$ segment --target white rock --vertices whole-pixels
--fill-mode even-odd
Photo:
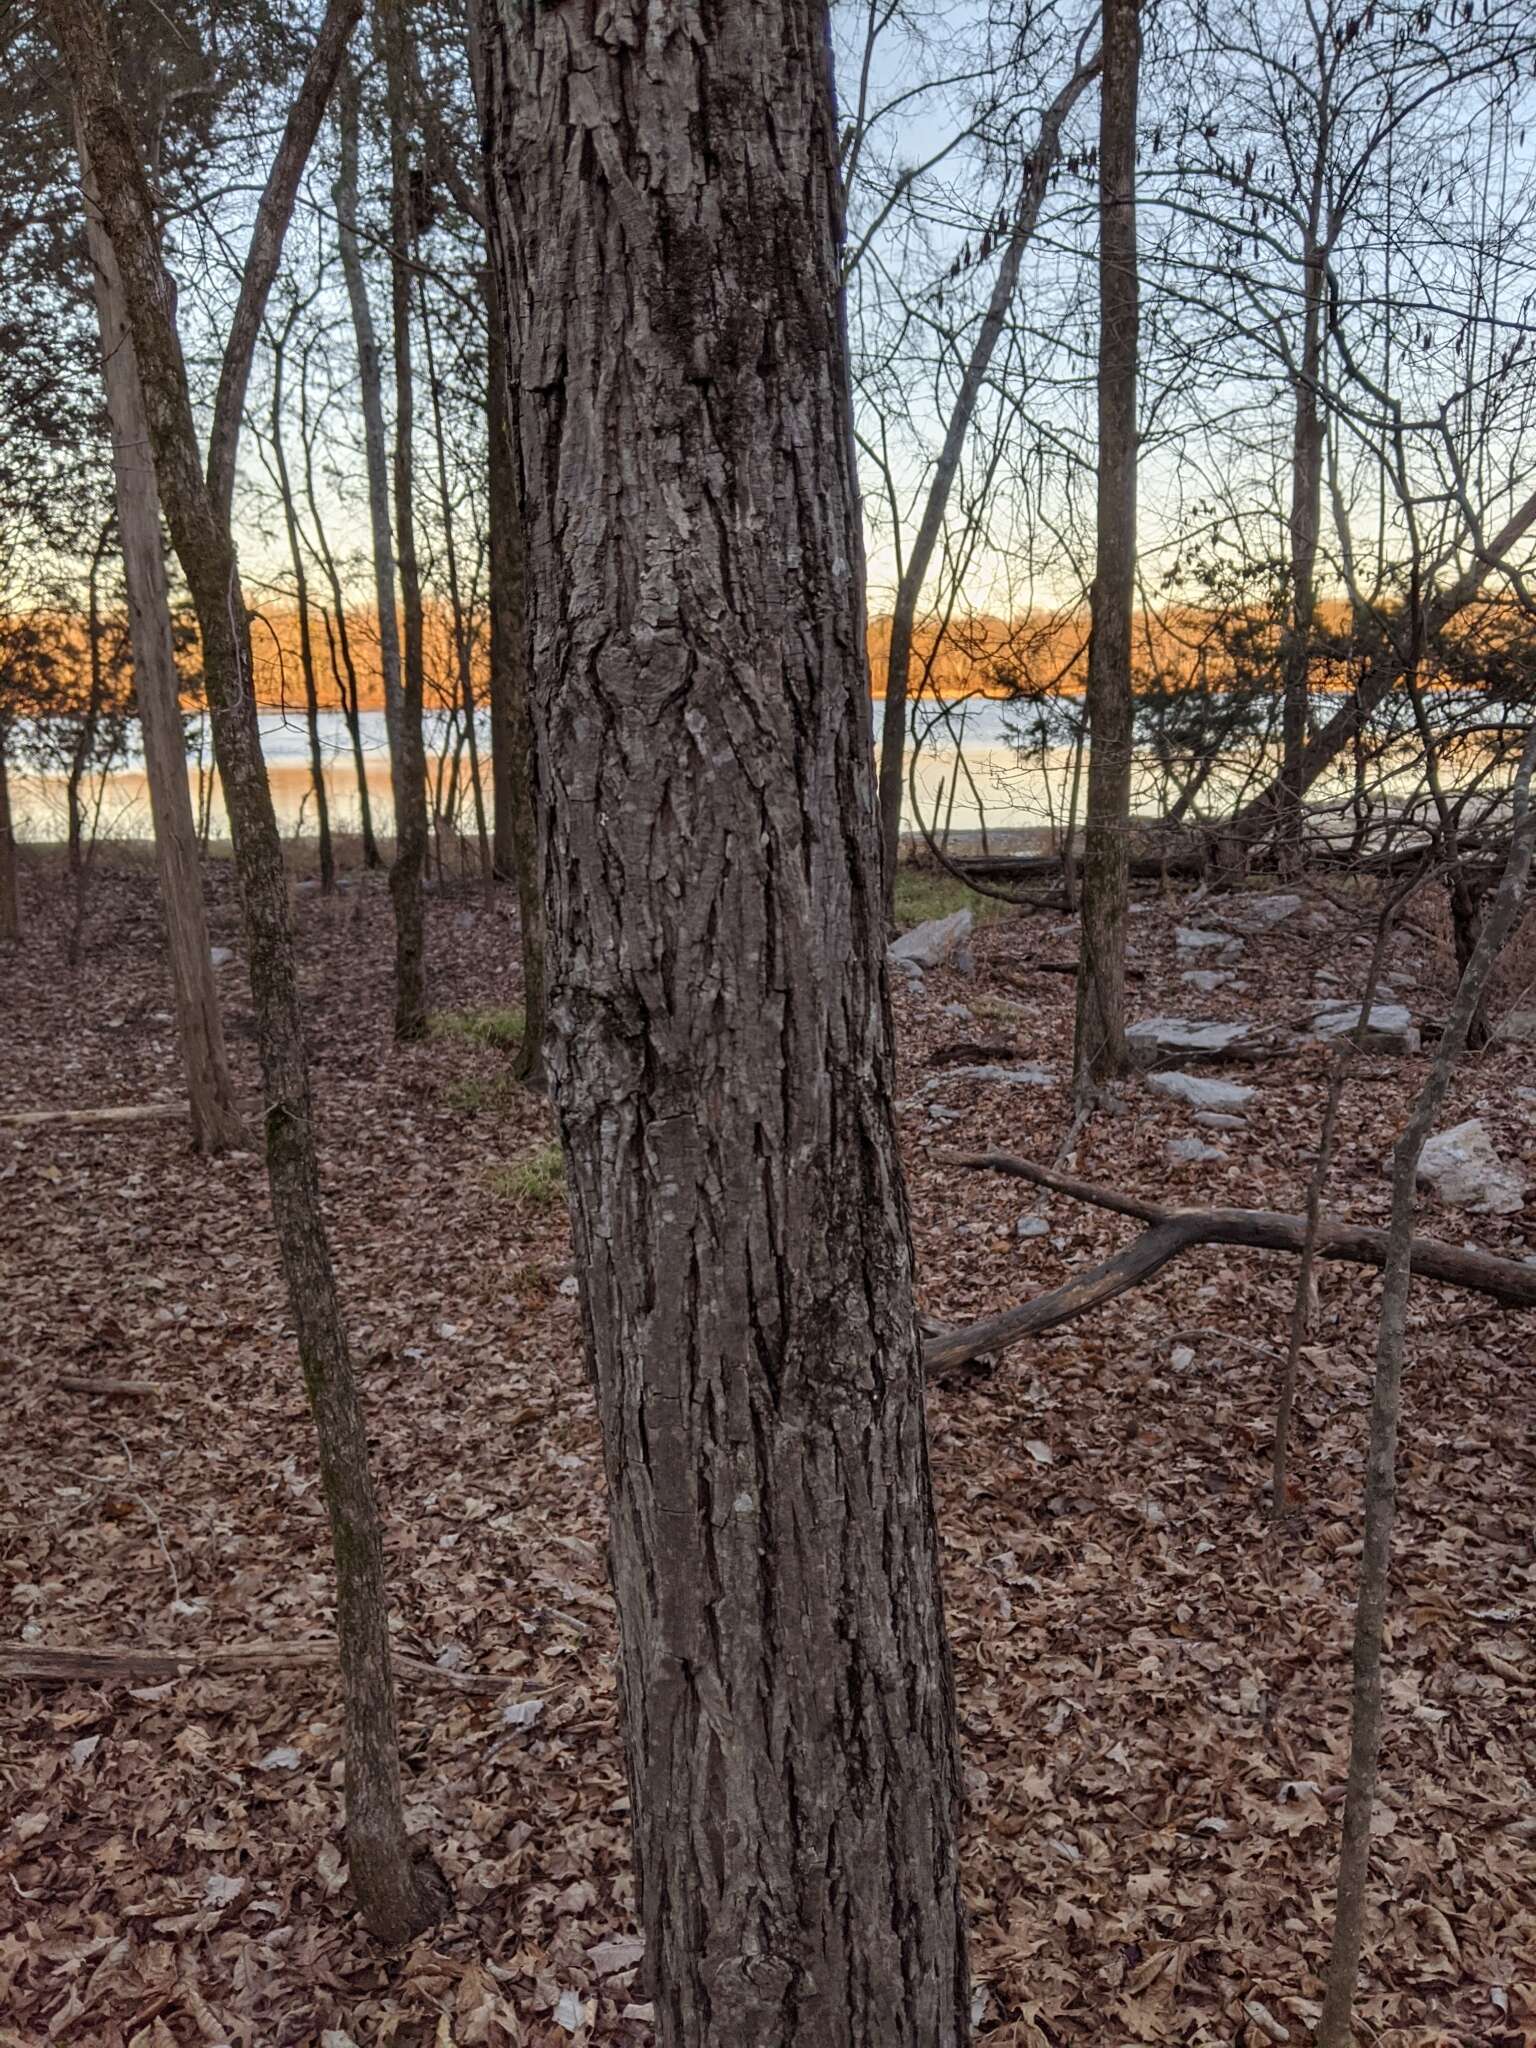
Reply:
[[[1243,1117],[1214,1111],[1200,1110],[1193,1113],[1193,1121],[1200,1127],[1213,1130],[1229,1132],[1246,1128],[1246,1121]]]
[[[1179,1165],[1226,1159],[1227,1155],[1221,1148],[1212,1146],[1197,1138],[1191,1136],[1170,1140],[1165,1148],[1165,1156],[1170,1164]]]
[[[1043,1086],[1048,1087],[1055,1085],[1055,1077],[1049,1070],[1035,1063],[1017,1067],[1004,1067],[1000,1065],[981,1065],[952,1067],[926,1081],[921,1092],[928,1094],[952,1081],[968,1081],[1009,1085]]]
[[[1195,1351],[1186,1345],[1176,1345],[1170,1353],[1170,1363],[1176,1370],[1187,1371],[1195,1362]]]
[[[1514,1010],[1506,1013],[1498,1022],[1494,1030],[1494,1037],[1500,1042],[1523,1043],[1536,1042],[1536,1010]]]
[[[1146,1067],[1193,1053],[1217,1055],[1239,1048],[1250,1040],[1255,1026],[1250,1021],[1220,1022],[1199,1022],[1173,1017],[1155,1017],[1138,1021],[1129,1027],[1127,1034],[1128,1045],[1134,1065]]]
[[[1016,1235],[1023,1239],[1039,1238],[1049,1234],[1051,1225],[1047,1219],[1038,1215],[1024,1214],[1018,1218],[1015,1227]]]
[[[970,972],[971,964],[968,943],[974,920],[971,910],[962,909],[943,918],[922,923],[896,939],[888,949],[888,957],[893,964],[925,970],[949,965],[962,972]]]
[[[210,963],[215,968],[219,968],[233,961],[236,957],[232,949],[216,945],[210,948]]]
[[[1258,1091],[1251,1086],[1199,1076],[1180,1071],[1163,1071],[1148,1076],[1147,1086],[1155,1092],[1187,1104],[1196,1110],[1212,1112],[1239,1112],[1254,1099]]]
[[[1176,950],[1190,953],[1215,952],[1219,959],[1227,963],[1235,962],[1242,952],[1242,941],[1228,932],[1185,927],[1177,927],[1175,933]]]
[[[300,1752],[291,1746],[281,1745],[271,1749],[261,1757],[257,1763],[256,1768],[262,1771],[291,1770],[297,1768],[302,1760]]]
[[[1203,994],[1213,994],[1217,989],[1235,981],[1237,977],[1233,970],[1190,969],[1182,971],[1180,980]]]
[[[966,1005],[960,1002],[953,1002],[942,1006],[942,1014],[962,1022],[971,1022],[974,1014]]]
[[[1371,1006],[1364,1036],[1364,1050],[1414,1054],[1420,1050],[1420,1037],[1407,1008],[1399,1004],[1378,1003]],[[1361,1016],[1361,1003],[1357,1000],[1328,999],[1317,1008],[1308,1035],[1322,1039],[1336,1039],[1353,1033]]]
[[[501,1717],[503,1725],[520,1728],[531,1726],[542,1714],[544,1703],[542,1699],[532,1698],[511,1703],[503,1707]]]
[[[1231,901],[1224,911],[1227,922],[1244,931],[1261,932],[1269,930],[1300,912],[1304,906],[1301,896],[1279,893],[1259,893]]]
[[[1482,1122],[1475,1118],[1430,1137],[1423,1149],[1417,1175],[1420,1185],[1427,1185],[1442,1201],[1481,1213],[1510,1214],[1523,1208],[1525,1177],[1519,1168],[1501,1161]]]

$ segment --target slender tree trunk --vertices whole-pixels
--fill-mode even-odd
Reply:
[[[1013,226],[999,264],[988,306],[974,341],[923,506],[922,516],[893,604],[882,716],[879,788],[886,922],[893,920],[905,762],[907,716],[916,615],[966,441],[993,356],[1015,294],[1023,255],[1037,224],[1040,208],[1059,154],[1064,122],[1099,70],[1098,55],[1078,67],[1042,117],[1036,143],[1028,157]]]
[[[294,576],[307,735],[316,808],[321,893],[331,894],[335,887],[335,866],[323,753],[318,724],[319,708],[306,565],[284,445],[282,413],[286,334],[274,345],[270,427],[274,461]]]
[[[331,673],[348,729],[357,786],[364,865],[371,870],[382,864],[373,826],[367,767],[360,726],[360,693],[347,620],[347,608],[339,574],[320,512],[314,480],[312,441],[309,433],[306,404],[303,443],[306,498],[315,535],[316,548],[331,594],[332,610],[321,607]]]
[[[1324,449],[1324,426],[1320,395],[1325,268],[1315,218],[1309,225],[1303,272],[1304,301],[1302,354],[1296,377],[1289,522],[1290,582],[1286,623],[1282,638],[1282,761],[1279,782],[1279,835],[1293,867],[1299,857],[1302,832],[1302,771],[1309,715],[1310,656],[1316,606],[1315,577],[1320,532]],[[1322,201],[1319,189],[1314,193],[1314,213]]]
[[[112,65],[110,33],[100,0],[49,0],[48,10],[73,88],[84,142],[98,173],[101,215],[119,267],[165,515],[197,615],[211,712],[241,895],[265,1098],[264,1129],[271,1206],[316,1434],[337,1570],[337,1628],[346,1714],[347,1841],[354,1890],[367,1925],[384,1941],[402,1942],[438,1918],[446,1900],[441,1880],[429,1865],[413,1863],[404,1828],[384,1580],[382,1529],[371,1478],[365,1418],[348,1348],[324,1225],[286,876],[260,744],[249,630],[228,511],[238,442],[227,409],[239,415],[249,368],[226,354],[211,438],[210,475],[203,474],[184,360],[173,319],[174,285],[164,263],[141,150]],[[256,315],[235,325],[241,345],[251,349],[302,170],[360,0],[332,0],[265,192],[242,287],[242,307]]]
[[[428,306],[424,286],[421,292],[422,333],[427,359],[428,385],[432,408],[437,479],[444,535],[444,553],[449,586],[451,616],[471,789],[482,874],[488,899],[494,884],[493,852],[487,824],[477,735],[469,629],[460,584],[439,381],[436,370]]]
[[[67,836],[68,863],[72,874],[79,879],[83,863],[83,831],[80,790],[93,751],[105,694],[102,642],[104,629],[100,603],[100,570],[114,522],[109,518],[101,528],[87,577],[87,639],[89,679],[87,701],[77,729],[66,780]],[[83,889],[77,905],[76,939],[82,918]],[[71,965],[75,956],[71,946]]]
[[[1372,1816],[1380,1748],[1383,1696],[1382,1665],[1396,1495],[1396,1455],[1401,1413],[1401,1382],[1411,1270],[1410,1251],[1419,1161],[1495,964],[1525,902],[1536,822],[1529,800],[1536,746],[1533,735],[1522,758],[1514,792],[1514,827],[1505,871],[1461,981],[1435,1061],[1395,1148],[1387,1258],[1383,1273],[1365,1486],[1364,1530],[1353,1654],[1351,1745],[1342,1835],[1336,1916],[1317,2048],[1350,2048],[1352,2011],[1363,1941]]]
[[[21,931],[18,860],[10,793],[8,759],[9,728],[5,720],[0,718],[0,941],[18,941]]]
[[[550,1076],[570,1174],[572,1217],[605,1450],[638,1883],[660,2048],[953,2048],[967,2039],[969,1998],[956,1845],[954,1708],[938,1576],[905,1199],[891,1105],[893,1065],[869,725],[862,552],[837,254],[842,212],[823,0],[768,0],[698,16],[673,0],[641,0],[624,36],[601,34],[583,9],[495,10],[487,21],[491,160],[527,523],[527,602],[551,960]]]
[[[1138,0],[1104,0],[1100,139],[1100,194],[1097,545],[1086,697],[1089,743],[1073,1087],[1082,1099],[1127,1068],[1124,968],[1133,718],[1131,648],[1136,556],[1138,306],[1135,158],[1140,39]]]
[[[143,745],[178,1036],[195,1148],[208,1154],[246,1144],[228,1063],[203,899],[198,832],[192,805],[161,530],[158,487],[137,363],[117,261],[100,215],[91,163],[82,138],[80,152],[88,248],[92,265],[107,407],[111,427],[118,531],[123,560],[136,702]]]
[[[395,853],[390,875],[396,934],[396,1035],[418,1035],[425,1027],[424,938],[422,927],[421,867],[425,845],[425,782],[418,703],[413,745],[405,702],[390,504],[389,464],[383,411],[381,361],[357,235],[360,98],[356,77],[348,65],[343,72],[339,96],[340,172],[334,189],[340,252],[357,347],[380,651],[395,819]]]
[[[525,1026],[514,1065],[518,1078],[531,1084],[541,1078],[546,1021],[545,917],[540,883],[533,740],[529,700],[524,604],[524,550],[516,465],[510,424],[506,342],[500,283],[493,276],[490,303],[488,422],[489,446],[488,528],[490,597],[490,683],[496,871],[515,877],[518,898]]]
[[[404,0],[376,0],[378,31],[384,52],[390,163],[391,308],[395,398],[392,461],[395,529],[402,616],[401,704],[398,771],[395,778],[396,850],[390,878],[397,928],[397,968],[394,1031],[398,1042],[413,1042],[427,1032],[424,891],[428,846],[424,741],[424,616],[415,538],[414,493],[414,381],[411,320],[413,229],[410,151],[412,101],[409,45]]]

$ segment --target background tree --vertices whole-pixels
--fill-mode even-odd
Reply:
[[[1087,673],[1088,769],[1074,1065],[1075,1087],[1081,1096],[1127,1068],[1124,969],[1132,758],[1132,632],[1136,566],[1138,319],[1136,211],[1136,122],[1140,45],[1139,0],[1105,0],[1101,75],[1097,543]]]
[[[265,1093],[264,1136],[272,1210],[316,1433],[337,1571],[337,1621],[347,1718],[347,1836],[353,1888],[367,1923],[382,1940],[403,1941],[441,1916],[446,1890],[432,1865],[414,1861],[405,1835],[384,1580],[382,1530],[370,1472],[366,1429],[324,1225],[286,878],[260,746],[249,631],[230,522],[239,426],[251,361],[299,181],[362,0],[331,0],[262,195],[220,375],[205,476],[197,441],[185,365],[172,312],[176,292],[163,258],[142,148],[116,77],[109,24],[97,0],[50,0],[49,13],[73,88],[80,131],[97,178],[103,221],[121,274],[166,520],[196,609],[220,766],[234,839]]]

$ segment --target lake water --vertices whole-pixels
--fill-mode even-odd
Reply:
[[[917,757],[903,805],[904,828],[916,832],[912,785],[933,832],[1003,832],[1060,825],[1071,808],[1080,702],[1056,702],[1040,709],[977,699],[962,703],[911,706],[911,730]],[[315,814],[303,717],[269,709],[261,714],[263,742],[280,826],[286,836],[313,832]],[[151,831],[149,801],[134,727],[127,754],[85,792],[88,812],[97,805],[97,830],[103,838],[149,838]],[[19,838],[53,842],[66,836],[64,776],[30,763],[13,743],[12,807]],[[1274,771],[1274,752],[1254,741],[1230,744],[1201,786],[1196,812],[1224,811]],[[354,833],[361,827],[358,787],[347,728],[340,713],[327,712],[319,719],[333,829]],[[393,827],[384,715],[362,713],[361,726],[369,799],[376,831],[387,835]],[[1160,815],[1177,792],[1149,740],[1137,750],[1132,809],[1139,815]],[[206,733],[187,767],[195,806],[206,807],[211,834],[223,838],[227,831]],[[436,713],[426,723],[430,774],[436,782],[449,738],[447,717]],[[483,718],[477,728],[483,775],[489,776],[489,735]],[[1315,794],[1343,793],[1349,772],[1345,763],[1331,787],[1320,785]],[[876,743],[883,705],[872,705]]]

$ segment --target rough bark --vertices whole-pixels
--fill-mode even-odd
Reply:
[[[1081,945],[1075,1032],[1074,1089],[1081,1098],[1127,1070],[1124,975],[1132,741],[1131,643],[1136,555],[1138,309],[1135,150],[1140,43],[1139,0],[1107,0],[1104,5],[1100,135],[1097,543],[1086,695],[1090,747],[1081,885]]]
[[[395,396],[392,472],[396,554],[401,604],[401,701],[397,752],[394,748],[395,854],[389,877],[395,911],[397,944],[394,1034],[399,1043],[419,1041],[427,1032],[424,891],[428,845],[424,740],[424,613],[415,537],[414,492],[414,375],[412,337],[413,204],[410,157],[411,81],[405,0],[381,0],[375,10],[385,63],[390,165],[391,327]]]
[[[264,1134],[272,1212],[312,1411],[337,1570],[337,1619],[346,1716],[347,1837],[354,1891],[369,1927],[384,1940],[402,1941],[436,1919],[444,1904],[440,1878],[412,1861],[404,1829],[383,1568],[382,1530],[370,1473],[365,1418],[348,1348],[324,1225],[286,875],[260,746],[248,623],[225,499],[214,476],[203,474],[184,359],[174,319],[174,284],[165,265],[141,149],[120,91],[101,0],[49,0],[48,11],[72,85],[81,135],[98,177],[100,210],[122,281],[163,509],[197,616],[216,748],[234,844],[265,1097]],[[318,123],[326,94],[311,92],[318,73],[329,90],[360,0],[332,0],[299,97]],[[236,440],[217,415],[211,445],[233,463]],[[237,403],[247,378],[227,364],[219,387]],[[273,176],[293,170],[285,139]],[[270,241],[256,253],[276,267]]]
[[[893,914],[905,768],[906,724],[916,615],[968,434],[1017,286],[1023,255],[1034,233],[1042,203],[1060,153],[1062,131],[1068,116],[1099,70],[1098,55],[1078,67],[1043,115],[1036,141],[1028,156],[1012,227],[1000,259],[992,291],[954,401],[912,549],[903,568],[893,606],[882,715],[879,790],[884,887],[887,921]]]
[[[490,599],[490,689],[496,871],[515,880],[518,896],[525,1030],[514,1060],[518,1079],[532,1084],[541,1078],[546,1021],[545,912],[541,892],[524,602],[524,556],[521,512],[510,419],[506,345],[499,287],[493,277],[490,301],[488,424],[489,446],[488,532]]]
[[[606,10],[498,8],[488,23],[488,145],[514,371],[551,976],[548,1066],[566,1154],[585,1323],[604,1439],[639,1894],[660,2048],[951,2048],[967,2039],[969,1996],[956,1848],[954,1720],[926,1449],[906,1207],[891,1106],[892,1051],[869,725],[862,554],[838,265],[841,211],[825,5],[809,0],[701,8],[689,0],[623,0]]]
[[[142,738],[179,1045],[195,1147],[210,1154],[246,1143],[229,1069],[203,899],[198,840],[189,786],[153,455],[118,266],[100,214],[89,156],[80,149],[88,247],[92,265],[108,415],[111,427],[118,533],[123,562],[136,702]]]
[[[1350,2048],[1353,2003],[1362,1949],[1374,1798],[1379,1759],[1383,1702],[1382,1664],[1396,1498],[1396,1467],[1418,1165],[1495,963],[1519,916],[1527,892],[1536,824],[1529,800],[1536,750],[1535,734],[1524,751],[1514,790],[1514,827],[1504,873],[1460,983],[1435,1060],[1394,1150],[1391,1213],[1378,1329],[1364,1496],[1364,1525],[1354,1644],[1350,1757],[1343,1820],[1336,1914],[1317,2048]]]

